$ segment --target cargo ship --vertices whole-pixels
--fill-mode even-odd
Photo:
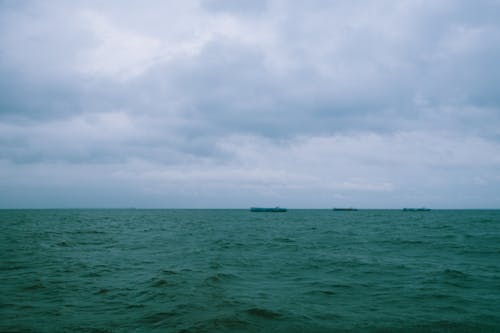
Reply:
[[[356,211],[359,209],[353,208],[333,208],[333,211]]]
[[[403,211],[408,211],[412,212],[421,211],[428,211],[432,210],[428,208],[423,208],[424,207],[420,208],[403,208]]]
[[[287,210],[288,209],[284,208],[277,207],[271,208],[255,207],[251,207],[250,210],[252,212],[287,212]]]

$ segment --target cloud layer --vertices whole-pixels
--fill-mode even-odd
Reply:
[[[292,207],[327,207],[343,205],[366,207],[426,206],[455,208],[500,207],[500,66],[500,25],[495,15],[500,9],[497,1],[404,1],[329,2],[323,1],[286,2],[278,1],[195,1],[130,2],[126,8],[118,2],[0,2],[0,187],[0,207],[247,207],[251,205],[286,205]]]

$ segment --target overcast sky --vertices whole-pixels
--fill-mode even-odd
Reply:
[[[374,208],[428,207],[433,208],[500,208],[500,1],[440,0],[315,1],[254,0],[144,1],[28,1],[0,0],[0,208],[93,207],[230,208],[278,205],[291,208],[320,208],[343,207]]]

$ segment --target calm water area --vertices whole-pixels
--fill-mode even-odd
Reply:
[[[290,210],[285,213],[253,213],[247,210],[198,210],[85,209],[81,210],[0,210],[0,332],[427,332],[500,332],[500,210],[433,210],[429,212],[405,212],[398,210],[363,210],[348,212],[325,210]]]

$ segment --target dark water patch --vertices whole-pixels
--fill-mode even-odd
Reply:
[[[127,307],[127,309],[136,309],[143,308],[146,306],[143,304],[129,304],[125,307]]]
[[[378,243],[385,244],[389,244],[399,246],[421,246],[429,243],[423,240],[419,240],[405,239],[398,238],[396,239],[382,240]]]
[[[425,293],[427,294],[423,294],[416,296],[421,299],[425,299],[433,301],[446,300],[453,300],[454,298],[455,297],[451,294],[439,293]]]
[[[20,328],[16,327],[16,328],[9,329],[8,326],[7,327],[2,333],[37,333],[40,331],[27,328]]]
[[[177,275],[177,272],[170,270],[162,270],[161,273],[165,275]]]
[[[276,319],[282,317],[282,314],[267,309],[255,307],[256,308],[251,308],[245,311],[249,314],[253,316],[259,317],[267,319]]]
[[[211,262],[210,263],[210,269],[214,270],[218,270],[222,268],[223,266],[222,264],[218,262],[213,261]]]
[[[449,312],[450,313],[464,314],[467,313],[466,309],[463,307],[461,307],[453,305],[446,305],[442,306],[439,306],[438,309],[443,313]]]
[[[337,293],[331,290],[312,290],[307,292],[304,294],[311,295],[317,295],[328,296],[332,296],[336,294]]]
[[[399,325],[395,327],[377,328],[372,330],[371,332],[378,333],[398,333],[402,332],[415,333],[491,333],[500,332],[500,330],[494,326],[477,323],[442,321],[435,321],[437,322],[418,324],[409,326],[405,325]]]
[[[447,277],[455,279],[464,279],[468,277],[465,273],[459,270],[451,269],[445,269],[443,272],[443,274]]]
[[[85,272],[85,273],[81,275],[81,277],[88,278],[95,278],[100,277],[103,275],[99,272],[92,271],[94,272]]]
[[[166,311],[162,312],[150,313],[143,316],[142,321],[149,324],[153,324],[157,325],[165,321],[169,320],[173,317],[177,316],[178,314],[174,311]]]
[[[211,322],[212,322],[214,327],[219,328],[227,328],[236,329],[246,327],[249,325],[249,322],[235,315],[231,315],[233,316],[222,316],[212,319]]]
[[[205,282],[210,283],[220,283],[239,278],[236,275],[227,273],[217,273],[210,276],[205,279]]]
[[[111,291],[110,290],[105,288],[102,288],[100,289],[96,292],[94,293],[97,295],[102,295],[107,294]]]
[[[214,246],[215,244],[215,248],[220,250],[233,249],[244,248],[245,246],[245,244],[244,243],[227,240],[218,240],[213,242]]]
[[[292,239],[285,237],[274,237],[272,241],[280,243],[293,243],[296,242]]]
[[[112,329],[101,328],[89,327],[69,327],[64,331],[73,332],[92,333],[112,333],[115,331]]]
[[[331,284],[332,288],[345,289],[350,289],[354,287],[353,285],[341,284]]]
[[[106,235],[107,233],[103,231],[95,230],[77,230],[75,231],[71,231],[67,232],[70,234],[83,235]]]
[[[151,282],[151,287],[157,288],[161,288],[166,287],[172,285],[172,283],[164,279],[153,279]]]
[[[46,289],[45,285],[40,282],[38,283],[33,284],[23,287],[22,290],[27,291],[35,291],[43,289]]]
[[[316,318],[320,320],[335,321],[337,321],[342,320],[343,317],[341,315],[334,313],[325,312],[315,315],[315,319]]]
[[[4,270],[6,271],[10,271],[21,270],[28,269],[31,267],[22,265],[15,265],[8,264],[4,265],[0,265],[0,271]]]
[[[490,223],[494,222],[499,223],[500,221],[499,219],[487,218],[477,218],[479,219],[472,221],[475,223]]]
[[[235,315],[219,315],[212,318],[195,322],[191,325],[180,330],[178,332],[188,333],[193,332],[257,332],[262,330],[254,330],[257,326],[252,323],[241,318]]]
[[[64,247],[68,247],[72,246],[72,243],[68,241],[62,241],[60,242],[59,243],[58,241],[57,246]]]

